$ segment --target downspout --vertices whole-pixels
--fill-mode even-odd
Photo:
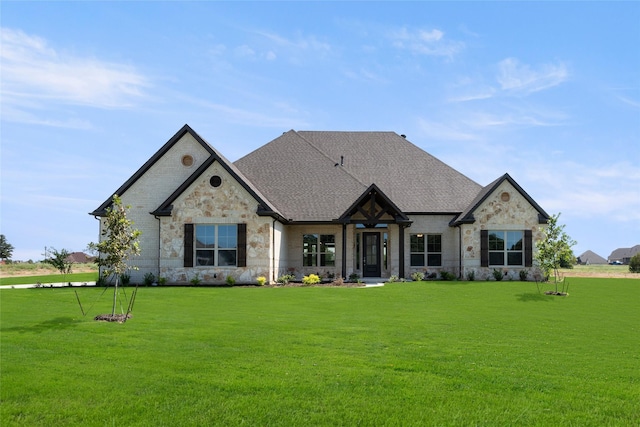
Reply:
[[[456,227],[458,228],[459,233],[459,274],[458,279],[462,279],[463,275],[462,270],[463,263],[462,261],[463,257],[462,242],[462,233],[460,224],[459,223]]]
[[[98,244],[101,240],[102,232],[102,227],[101,218],[98,216],[94,215],[94,218],[99,221],[99,235]],[[98,273],[99,273],[98,277],[98,281],[100,281],[100,279],[102,276],[102,268],[99,264],[98,269]],[[101,255],[99,251],[98,253],[98,257],[100,260]]]
[[[274,284],[277,280],[276,276],[275,259],[275,224],[277,220],[276,218],[273,218],[272,225],[272,260],[271,271],[272,281]]]
[[[404,233],[405,228],[404,224],[398,224],[399,238],[398,236],[399,248],[399,277],[404,279],[405,275],[405,261],[404,257],[405,255],[404,246],[404,242],[405,238]]]
[[[158,248],[157,267],[157,271],[156,280],[159,281],[160,277],[160,267],[161,247],[161,222],[160,218],[156,215],[154,215],[154,219],[158,220]]]
[[[343,222],[342,227],[342,251],[341,276],[344,280],[346,278],[347,258],[346,259],[347,245],[347,224]]]

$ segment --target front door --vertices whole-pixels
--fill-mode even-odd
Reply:
[[[380,233],[374,232],[365,232],[363,235],[363,277],[381,277],[381,267],[380,244]]]

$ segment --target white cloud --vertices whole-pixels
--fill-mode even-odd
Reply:
[[[149,81],[131,66],[107,62],[92,58],[81,57],[58,51],[48,45],[47,40],[16,30],[4,28],[0,30],[2,45],[1,55],[2,67],[2,81],[1,92],[4,104],[25,107],[25,102],[30,102],[41,107],[45,104],[60,103],[91,106],[101,108],[117,108],[130,107],[138,99],[144,95],[144,89],[150,85]]]
[[[254,51],[256,57],[269,61],[273,61],[279,58],[283,58],[296,64],[303,64],[302,58],[322,58],[331,53],[332,49],[331,45],[325,42],[320,41],[314,36],[309,36],[299,35],[289,38],[267,31],[254,31],[261,38],[255,41],[250,48]]]
[[[508,58],[499,62],[497,80],[502,90],[512,93],[519,93],[528,94],[540,91],[558,85],[567,80],[569,74],[565,64],[545,64],[534,70],[529,65],[521,64],[516,58]]]
[[[406,50],[416,54],[431,56],[439,56],[452,57],[464,48],[464,43],[445,39],[445,33],[438,29],[426,30],[422,29],[410,30],[405,27],[391,32],[390,31],[389,36],[394,47],[402,50]]]

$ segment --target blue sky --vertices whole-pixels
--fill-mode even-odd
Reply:
[[[388,130],[407,135],[409,140],[484,186],[507,172],[550,214],[560,213],[567,232],[577,241],[576,256],[589,249],[606,258],[614,249],[640,244],[640,2],[629,2],[18,2],[1,2],[1,231],[15,248],[13,259],[41,259],[45,246],[79,252],[98,237],[97,221],[87,213],[98,207],[186,122],[232,162],[288,130]]]

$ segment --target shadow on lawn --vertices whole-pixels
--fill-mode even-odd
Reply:
[[[25,333],[29,332],[36,333],[40,333],[47,330],[62,330],[77,326],[82,321],[71,317],[60,317],[45,321],[35,324],[26,326],[18,326],[6,328],[1,328],[2,332],[14,332]]]
[[[543,302],[549,302],[553,300],[553,299],[546,295],[538,293],[534,293],[532,292],[530,293],[526,293],[518,294],[516,295],[520,301],[525,302],[532,302],[530,301],[538,302],[542,301]]]

